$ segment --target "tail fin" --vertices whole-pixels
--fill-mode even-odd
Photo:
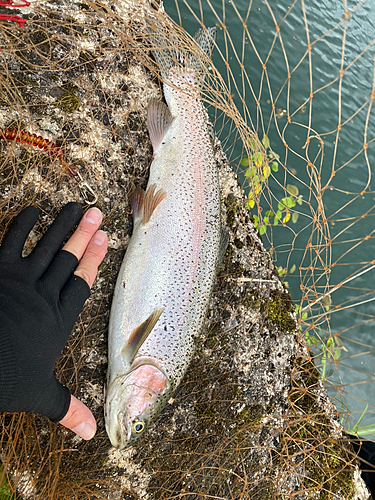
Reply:
[[[177,37],[177,30],[167,32],[167,27],[158,22],[148,29],[149,38],[152,44],[152,49],[156,60],[159,66],[162,77],[167,80],[170,69],[177,66],[194,70],[199,79],[203,80],[206,72],[208,63],[207,59],[211,56],[215,43],[217,30],[216,27],[204,28],[199,28],[193,36],[197,46],[188,50],[185,43]]]

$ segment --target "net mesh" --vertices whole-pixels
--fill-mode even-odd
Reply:
[[[57,365],[58,378],[92,409],[98,421],[98,434],[92,442],[78,444],[68,433],[36,415],[3,415],[0,443],[4,488],[21,492],[24,498],[319,498],[352,497],[351,482],[354,458],[343,437],[332,438],[332,421],[316,402],[317,391],[323,380],[346,428],[373,424],[371,393],[373,380],[371,361],[374,348],[367,333],[375,316],[372,307],[373,230],[369,222],[374,213],[374,195],[371,184],[371,161],[373,153],[374,38],[360,27],[369,13],[369,2],[342,2],[314,9],[301,0],[282,6],[263,1],[218,3],[177,0],[164,7],[174,20],[157,13],[157,4],[88,1],[76,2],[36,2],[16,11],[15,2],[1,2],[0,33],[0,228],[3,235],[13,217],[26,205],[36,204],[43,215],[27,241],[31,249],[63,204],[71,200],[92,201],[95,195],[104,214],[103,228],[109,233],[110,250],[102,265],[93,292]],[[198,53],[205,74],[201,94],[223,148],[245,191],[246,207],[240,218],[252,217],[283,282],[288,282],[308,354],[303,361],[297,359],[290,369],[289,414],[281,425],[263,423],[260,409],[242,415],[245,398],[238,393],[230,364],[224,372],[219,361],[208,368],[198,355],[179,393],[180,425],[195,429],[189,438],[168,437],[168,425],[177,415],[167,408],[160,423],[163,443],[151,439],[136,451],[131,449],[121,454],[110,449],[103,422],[103,385],[106,374],[106,330],[114,283],[131,230],[130,209],[127,198],[132,183],[145,187],[152,151],[144,121],[149,98],[163,96],[158,67],[152,55],[149,33],[162,28],[167,43],[187,53],[197,51],[191,36],[196,28],[216,25],[219,31],[211,62]],[[203,348],[219,350],[225,360],[237,355],[218,343],[230,342],[230,328],[220,336],[214,321]],[[277,446],[262,439],[263,428],[272,427]],[[196,421],[190,422],[183,409],[194,400]],[[223,309],[237,300],[235,292],[216,304]],[[208,395],[205,386],[214,379],[217,383]],[[227,434],[237,415],[235,432]],[[225,272],[235,275],[240,269],[232,267]],[[226,206],[228,223],[233,207]],[[152,13],[145,25],[145,9]],[[250,310],[259,298],[246,303]],[[215,425],[215,436],[206,433]],[[366,387],[359,397],[357,387]]]

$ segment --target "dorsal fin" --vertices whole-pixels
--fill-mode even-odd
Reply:
[[[126,359],[127,363],[131,363],[139,350],[141,346],[153,329],[160,316],[165,308],[156,308],[153,312],[144,322],[133,330],[126,344],[122,350],[122,353]]]

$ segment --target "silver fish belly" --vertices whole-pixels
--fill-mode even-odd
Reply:
[[[122,449],[143,433],[151,419],[162,409],[183,377],[194,351],[194,339],[201,330],[213,285],[218,261],[220,242],[220,196],[217,170],[207,129],[205,112],[197,89],[193,84],[195,76],[192,68],[168,67],[168,84],[164,84],[164,92],[168,107],[160,101],[152,100],[148,110],[148,126],[154,149],[154,155],[146,192],[137,189],[131,195],[134,223],[133,233],[117,280],[110,317],[107,393],[105,415],[107,432],[113,446]]]

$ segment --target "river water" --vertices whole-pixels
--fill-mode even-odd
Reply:
[[[271,248],[277,265],[290,270],[295,265],[298,271],[286,277],[293,299],[303,307],[302,295],[310,290],[323,294],[362,270],[369,268],[375,256],[375,246],[373,235],[374,196],[371,170],[374,159],[375,118],[370,97],[374,91],[375,17],[375,0],[362,2],[331,0],[317,0],[289,2],[285,0],[268,4],[260,0],[242,0],[215,2],[184,2],[165,2],[165,10],[192,35],[201,21],[207,26],[218,25],[218,48],[229,63],[240,93],[247,103],[245,109],[232,81],[233,98],[246,120],[261,138],[267,133],[273,151],[280,155],[280,169],[269,182],[269,196],[279,200],[287,195],[285,188],[289,184],[297,187],[305,202],[301,207],[297,206],[299,217],[295,224],[289,223],[284,227],[268,227],[263,239],[266,247]],[[305,327],[310,332],[309,325],[321,322],[317,332],[324,336],[330,331],[339,336],[347,352],[341,351],[338,369],[329,368],[330,381],[342,388],[331,392],[341,410],[341,400],[348,407],[351,417],[348,426],[352,425],[368,404],[362,425],[375,424],[375,359],[374,344],[375,298],[374,271],[370,271],[344,284],[324,302],[325,308],[309,309]],[[313,232],[312,217],[318,207],[314,193],[320,193],[324,202],[325,236],[331,238],[332,243],[314,254],[314,243],[318,243],[318,231]],[[226,142],[233,168],[239,171],[243,150],[241,141]],[[223,59],[217,53],[212,59],[224,77],[228,74]],[[316,189],[311,172],[306,166],[308,161],[314,164],[316,176],[320,176],[320,189]],[[241,167],[240,179],[246,190],[247,180]],[[312,259],[306,249],[310,237],[312,242]],[[313,265],[314,276],[303,269]],[[244,71],[239,67],[237,57],[244,63]],[[262,64],[266,64],[266,74],[262,68]],[[321,367],[321,356],[316,363]],[[275,24],[280,27],[278,35]],[[221,26],[225,23],[225,34]]]

